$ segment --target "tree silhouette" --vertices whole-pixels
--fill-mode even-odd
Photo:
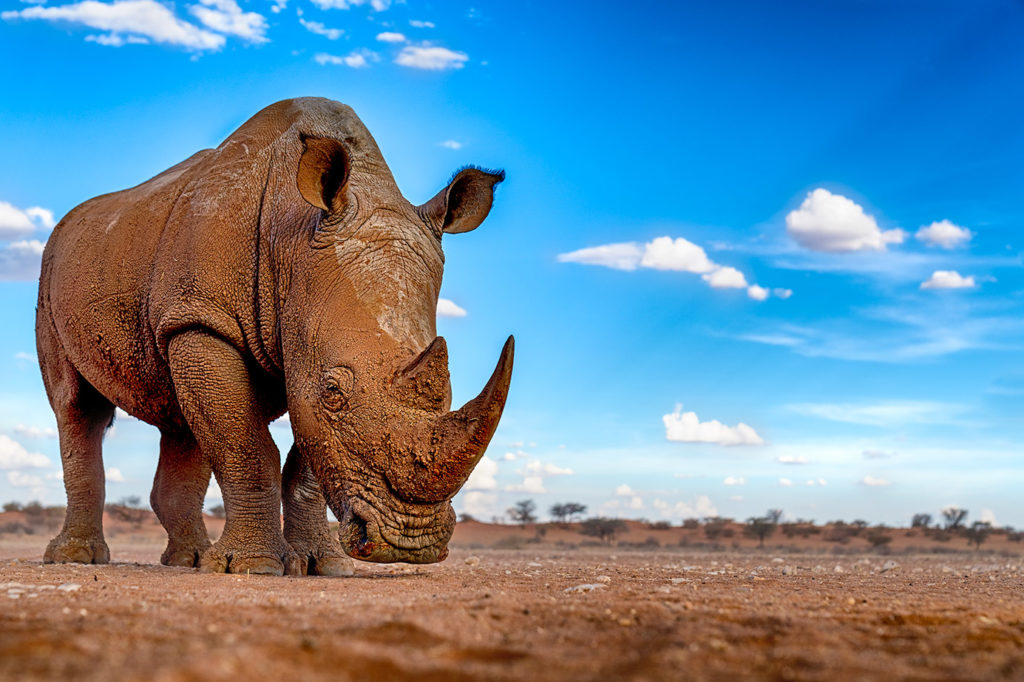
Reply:
[[[775,531],[776,525],[768,515],[763,517],[752,517],[747,519],[746,525],[744,531],[747,536],[758,538],[759,542],[758,548],[763,548],[764,544],[764,539],[769,536]]]
[[[959,508],[954,506],[950,506],[942,509],[942,514],[946,521],[946,530],[956,530],[961,528],[968,514],[968,510]]]
[[[530,523],[536,522],[537,519],[534,513],[536,510],[536,505],[532,499],[516,501],[515,505],[507,510],[508,515],[512,521],[520,524],[524,527]]]

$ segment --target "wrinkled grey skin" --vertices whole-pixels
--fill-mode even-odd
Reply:
[[[431,201],[415,207],[402,196],[372,137],[348,106],[322,99],[306,98],[272,104],[248,121],[215,150],[204,150],[140,186],[87,201],[67,215],[54,231],[44,253],[37,321],[37,341],[44,380],[59,426],[69,508],[63,531],[47,547],[46,561],[104,562],[110,557],[102,533],[103,475],[101,440],[116,405],[161,430],[161,451],[151,501],[170,538],[162,562],[224,572],[341,574],[350,571],[344,554],[370,561],[442,561],[455,522],[450,502],[484,452],[505,404],[512,367],[511,337],[481,395],[452,412],[447,347],[435,330],[435,310],[443,269],[442,234],[471,231],[487,217],[501,174],[466,168]],[[220,484],[228,514],[223,536],[211,547],[201,517],[202,500],[211,470]],[[283,475],[267,424],[288,410],[295,438]],[[341,521],[340,542],[327,532],[327,504]],[[283,498],[284,530],[278,513]]]

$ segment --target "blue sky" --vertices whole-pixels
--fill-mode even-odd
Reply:
[[[507,169],[492,215],[477,232],[445,237],[447,260],[439,330],[449,341],[456,402],[467,400],[482,385],[507,334],[517,335],[516,369],[506,414],[486,458],[455,505],[486,520],[526,496],[545,509],[556,501],[580,500],[596,514],[671,519],[717,514],[741,519],[780,506],[789,517],[906,523],[912,514],[956,504],[1001,524],[1024,525],[1018,492],[1024,484],[1024,248],[1019,238],[1024,177],[1023,6],[1012,2],[677,3],[674,7],[586,3],[483,4],[329,0],[6,2],[0,15],[0,149],[0,313],[7,322],[0,349],[0,498],[62,502],[58,450],[34,355],[34,309],[39,249],[55,219],[91,196],[134,185],[222,138],[263,106],[286,97],[317,94],[351,104],[372,131],[408,199],[424,202],[464,163]],[[147,494],[156,463],[157,433],[150,426],[122,417],[106,440],[109,498]],[[272,429],[283,450],[291,440],[286,425]]]

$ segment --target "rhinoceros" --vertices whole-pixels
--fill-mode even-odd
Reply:
[[[513,339],[509,336],[490,379],[477,397],[452,412],[446,340],[436,335],[435,314],[443,270],[442,234],[472,231],[486,218],[504,173],[465,167],[434,198],[416,207],[403,197],[373,137],[350,107],[323,98],[300,98],[275,103],[256,114],[215,149],[203,150],[136,187],[90,199],[71,211],[54,230],[43,253],[37,312],[37,347],[47,395],[56,416],[68,504],[64,527],[45,549],[45,562],[108,562],[102,524],[105,481],[100,444],[117,408],[160,429],[160,453],[150,503],[169,536],[161,563],[229,573],[338,575],[350,572],[351,561],[430,563],[445,559],[455,520],[451,501],[482,456],[503,412],[513,365]],[[227,512],[223,535],[211,545],[201,514],[211,470],[219,483]],[[268,424],[288,411],[294,438],[283,471]],[[337,538],[328,531],[327,504],[340,522]]]

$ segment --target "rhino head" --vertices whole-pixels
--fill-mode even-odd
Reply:
[[[340,524],[340,542],[348,555],[365,561],[427,563],[444,560],[456,518],[451,502],[482,456],[496,428],[506,400],[513,363],[513,338],[508,338],[491,377],[477,397],[453,412],[446,340],[436,335],[436,308],[443,270],[442,234],[472,231],[484,220],[491,207],[495,187],[505,175],[469,167],[456,174],[447,187],[423,205],[414,206],[403,197],[369,133],[345,138],[303,137],[296,182],[301,197],[312,209],[309,229],[293,252],[280,332],[288,404],[296,445],[310,466]]]

